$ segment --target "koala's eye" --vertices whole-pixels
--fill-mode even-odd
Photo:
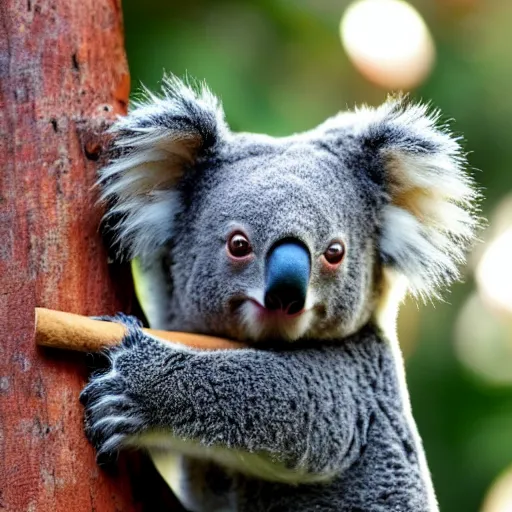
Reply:
[[[246,236],[239,232],[232,234],[228,242],[227,247],[230,255],[235,258],[243,258],[247,256],[252,253],[252,248],[249,241]]]
[[[337,265],[341,263],[345,254],[345,248],[344,244],[340,241],[336,241],[331,243],[327,249],[324,254],[325,260],[331,265]]]

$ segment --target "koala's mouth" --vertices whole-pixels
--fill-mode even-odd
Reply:
[[[251,297],[248,297],[239,303],[238,311],[244,337],[257,341],[268,339],[281,339],[289,341],[294,341],[303,337],[310,327],[313,321],[314,313],[312,308],[303,308],[297,311],[292,306],[285,309],[268,309],[257,300]]]
[[[277,319],[282,319],[279,321],[287,321],[299,317],[308,311],[303,307],[297,311],[296,303],[292,303],[288,305],[285,309],[280,308],[274,309],[269,309],[263,305],[253,298],[249,298],[248,301],[256,306],[256,310],[258,311],[258,315],[263,319],[267,317]]]

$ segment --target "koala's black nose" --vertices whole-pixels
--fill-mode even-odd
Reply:
[[[304,308],[310,275],[310,254],[306,247],[299,240],[288,239],[279,243],[272,248],[267,257],[266,268],[265,307],[270,310],[281,310],[289,314],[294,314],[299,312]]]

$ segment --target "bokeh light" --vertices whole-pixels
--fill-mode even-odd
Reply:
[[[469,297],[460,311],[455,328],[455,339],[457,355],[462,363],[476,373],[488,383],[497,384],[512,384],[512,214],[512,198],[505,198],[499,204],[491,217],[491,226],[484,235],[487,240],[479,250],[475,273],[477,288]]]
[[[485,299],[491,306],[504,311],[512,315],[512,223],[511,226],[490,243],[483,256],[477,268],[476,277],[479,288]]]
[[[488,383],[497,384],[512,384],[512,318],[487,307],[480,294],[473,293],[461,309],[455,328],[455,341],[457,354],[461,362]]]
[[[491,488],[485,499],[481,512],[512,512],[512,467],[503,474],[500,475]]]
[[[411,89],[422,83],[431,71],[435,58],[434,43],[427,27],[419,13],[410,5],[402,0],[358,0],[348,7],[341,21],[340,33],[344,47],[353,64],[367,79],[386,89]]]

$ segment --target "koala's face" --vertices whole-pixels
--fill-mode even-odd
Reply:
[[[182,186],[182,193],[190,200],[190,206],[184,209],[174,232],[172,255],[172,274],[178,312],[175,328],[185,327],[243,339],[282,338],[286,339],[340,337],[353,332],[369,319],[373,303],[377,260],[376,256],[377,232],[374,196],[360,193],[361,181],[330,152],[322,141],[308,138],[275,139],[246,135],[232,137],[217,153],[214,160],[204,160],[197,172],[189,174]]]
[[[384,268],[407,279],[410,291],[421,296],[435,295],[438,288],[457,277],[457,263],[463,260],[465,244],[471,240],[476,223],[472,210],[475,194],[471,178],[465,173],[459,143],[445,130],[436,129],[436,116],[429,116],[424,108],[393,99],[379,108],[339,114],[309,132],[284,138],[232,133],[226,125],[217,99],[205,88],[199,94],[175,79],[166,80],[163,98],[152,97],[115,125],[114,161],[102,171],[100,180],[110,207],[106,215],[119,220],[115,226],[118,243],[133,256],[148,260],[170,261],[165,271],[172,282],[172,293],[165,297],[160,307],[169,313],[168,328],[210,333],[248,340],[316,338],[341,338],[357,330],[370,319],[388,283],[383,284]]]

